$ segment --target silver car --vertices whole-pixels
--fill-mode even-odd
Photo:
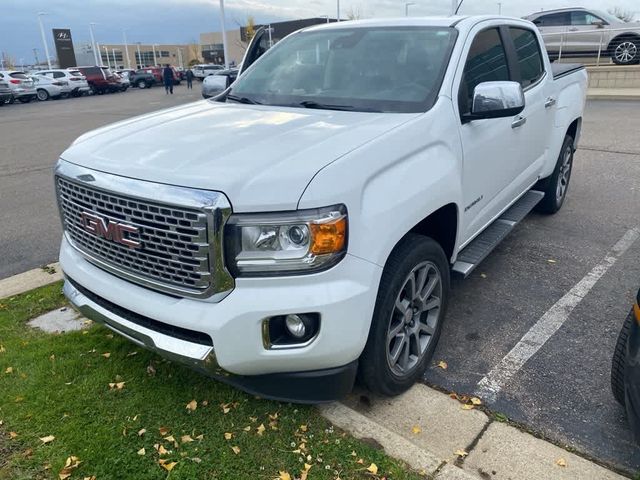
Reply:
[[[0,81],[7,83],[12,92],[12,97],[9,103],[13,103],[15,99],[23,103],[28,103],[36,98],[36,90],[33,79],[23,72],[12,70],[0,70]]]
[[[617,64],[624,65],[637,64],[640,60],[640,22],[625,22],[610,14],[601,11],[582,8],[566,8],[539,12],[525,17],[538,27],[543,36],[547,50],[551,59],[557,59],[561,52],[561,56],[576,57],[595,56],[600,52],[602,56],[608,56]]]

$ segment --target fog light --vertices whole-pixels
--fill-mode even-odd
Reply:
[[[286,316],[285,323],[287,329],[289,333],[293,336],[297,338],[303,338],[306,334],[306,327],[304,322],[301,317],[295,314],[291,314]]]

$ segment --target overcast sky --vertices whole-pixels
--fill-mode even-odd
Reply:
[[[37,13],[43,11],[49,14],[43,17],[50,53],[54,54],[51,28],[71,28],[74,44],[89,40],[88,24],[95,21],[96,40],[100,43],[123,43],[122,29],[126,27],[129,43],[184,43],[197,41],[201,32],[220,30],[219,0],[5,0],[0,3],[0,50],[9,54],[20,64],[23,58],[25,63],[33,62],[33,48],[37,48],[40,59],[44,58],[37,20]],[[237,29],[238,23],[244,23],[248,15],[253,15],[258,23],[325,15],[336,16],[336,0],[226,0],[226,26]],[[522,16],[544,9],[580,5],[605,10],[616,6],[635,13],[640,19],[640,0],[502,0],[502,14]],[[351,8],[366,18],[404,15],[405,0],[340,0],[343,18]],[[452,0],[412,0],[415,5],[410,6],[410,15],[415,16],[448,14]],[[493,0],[465,0],[459,12],[465,14],[498,13],[498,2]]]

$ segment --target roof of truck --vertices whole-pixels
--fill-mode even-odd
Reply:
[[[472,25],[482,21],[493,20],[515,21],[522,22],[521,18],[494,15],[470,16],[465,16],[458,15],[454,16],[409,17],[371,19],[328,23],[311,26],[303,29],[305,31],[327,29],[352,28],[355,27],[385,27],[408,26],[449,27]]]

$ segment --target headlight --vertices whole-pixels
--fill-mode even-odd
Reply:
[[[334,266],[345,255],[347,246],[347,209],[342,205],[327,208],[280,213],[256,214],[238,214],[230,216],[225,231],[225,238],[227,265],[233,276],[260,276],[311,273]]]

